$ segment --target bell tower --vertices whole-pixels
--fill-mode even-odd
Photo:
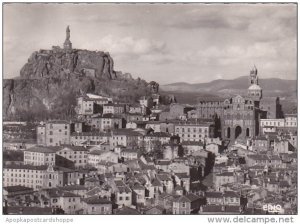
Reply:
[[[67,26],[66,31],[66,39],[64,43],[64,49],[67,50],[71,50],[72,48],[72,44],[70,40],[70,30],[69,26]]]
[[[250,71],[250,85],[254,84],[258,85],[258,72],[256,67],[254,64],[254,66]]]
[[[258,106],[260,101],[262,97],[262,88],[259,86],[258,81],[258,72],[256,67],[254,64],[254,66],[250,71],[250,78],[249,76],[250,83],[250,87],[248,89],[248,97],[252,98],[254,101],[255,103],[256,101]]]

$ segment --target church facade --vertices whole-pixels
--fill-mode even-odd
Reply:
[[[250,72],[250,77],[249,79],[250,85],[247,91],[247,96],[245,97],[238,95],[229,99],[226,99],[223,104],[222,125],[221,124],[222,132],[222,138],[224,139],[233,140],[240,137],[244,138],[257,136],[259,133],[259,122],[260,118],[265,116],[265,114],[260,108],[260,102],[262,98],[262,88],[259,86],[256,66]]]

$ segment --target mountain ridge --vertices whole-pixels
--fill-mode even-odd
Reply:
[[[163,91],[181,92],[210,92],[221,93],[225,91],[230,91],[237,92],[241,90],[246,90],[250,86],[248,76],[241,76],[235,79],[219,79],[215,80],[205,83],[197,83],[193,84],[185,83],[172,83],[160,86]],[[277,78],[268,78],[266,79],[259,79],[259,83],[265,92],[280,92],[284,93],[291,92],[297,92],[297,82],[294,80],[288,80]]]

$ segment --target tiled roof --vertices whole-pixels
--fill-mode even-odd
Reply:
[[[38,207],[28,207],[12,206],[14,207],[10,206],[8,208],[8,214],[20,214],[20,210],[22,210],[22,214],[27,215],[51,215],[52,213],[52,208],[50,207],[42,207],[44,208]]]
[[[224,197],[238,197],[239,198],[240,197],[238,193],[233,191],[225,191],[224,193]]]
[[[234,173],[232,172],[224,172],[222,173],[216,175],[218,176],[234,176]]]
[[[134,149],[130,148],[125,148],[121,150],[121,152],[132,153],[138,153],[138,151]]]
[[[22,169],[37,170],[47,170],[48,167],[46,165],[38,166],[29,165],[17,164],[4,164],[4,168],[9,169]]]
[[[191,141],[184,141],[180,144],[185,145],[194,145],[203,146],[205,145],[201,142]]]
[[[70,124],[70,122],[63,120],[51,120],[53,121],[48,121],[45,123],[50,124]]]
[[[128,187],[124,185],[125,186],[117,186],[118,190],[118,192],[123,193],[124,192],[128,193],[132,192],[129,187]]]
[[[145,190],[145,187],[143,186],[139,183],[135,183],[131,188],[135,190]]]
[[[222,211],[222,206],[220,205],[206,205],[202,207],[202,212],[212,212],[210,213],[222,212],[223,210]]]
[[[223,196],[222,192],[206,192],[206,194],[205,194],[207,198],[222,198]]]
[[[59,147],[53,146],[55,147],[45,147],[39,146],[36,146],[29,148],[24,151],[32,152],[45,153],[54,153],[59,150]]]
[[[3,189],[10,193],[12,192],[27,191],[31,191],[29,190],[33,191],[33,188],[31,188],[19,185],[14,185],[16,186],[11,186],[3,187]]]
[[[93,196],[88,198],[83,199],[84,202],[88,204],[112,204],[112,202],[104,198],[97,196]]]
[[[103,151],[101,150],[94,150],[90,152],[87,154],[94,155],[99,155],[103,154]]]
[[[152,186],[156,186],[161,187],[162,185],[160,181],[156,178],[151,182]]]
[[[112,135],[119,135],[134,136],[141,136],[143,135],[137,132],[133,131],[133,129],[116,129],[112,131]]]
[[[118,215],[140,215],[140,212],[138,210],[131,208],[127,207],[123,207],[121,208],[116,210],[115,214]]]
[[[88,190],[86,189],[88,188],[83,185],[65,185],[67,186],[59,187],[60,190],[70,191],[75,190]]]
[[[190,178],[190,176],[186,173],[175,173],[175,177],[176,176],[181,179],[184,178]]]
[[[51,188],[53,189],[49,189],[48,191],[50,198],[63,197],[80,197],[80,196],[75,194],[68,191],[63,191],[57,188]]]
[[[145,137],[170,137],[172,136],[168,133],[162,132],[154,132],[150,134],[145,135],[147,136]]]
[[[185,189],[181,186],[179,185],[176,185],[174,189],[176,191],[180,190],[184,190]]]
[[[67,145],[62,145],[61,149],[67,148],[72,150],[75,151],[88,151],[88,149],[82,146]]]
[[[267,155],[261,154],[249,154],[251,155],[247,155],[247,157],[255,160],[269,160],[269,157]]]
[[[109,137],[111,135],[110,133],[102,132],[87,132],[77,133],[75,132],[70,135],[72,136],[101,136],[99,137],[105,136]]]
[[[171,163],[171,161],[167,160],[157,160],[156,163],[156,165],[170,165]]]

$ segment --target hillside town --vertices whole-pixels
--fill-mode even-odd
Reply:
[[[250,71],[250,86],[245,97],[239,95],[223,101],[201,101],[198,105],[171,104],[167,111],[160,103],[160,96],[157,82],[151,82],[152,97],[141,97],[138,104],[131,105],[114,101],[110,98],[87,93],[77,98],[76,119],[70,121],[62,120],[50,120],[41,122],[35,127],[29,127],[26,122],[4,122],[4,162],[3,175],[5,210],[7,214],[135,214],[265,214],[273,213],[284,214],[295,214],[297,202],[297,114],[282,114],[278,99],[262,101],[262,90],[258,84],[257,68]]]
[[[76,116],[71,120],[46,120],[39,122],[3,121],[3,208],[5,214],[148,214],[297,214],[297,114],[284,114],[280,102],[280,98],[263,97],[263,89],[259,86],[258,70],[254,65],[249,74],[249,88],[244,91],[244,95],[238,95],[225,99],[214,99],[204,98],[194,105],[178,103],[162,104],[158,83],[150,81],[151,96],[143,96],[135,104],[120,102],[109,96],[103,96],[90,93],[83,93],[77,97]],[[64,46],[65,51],[73,48],[67,27],[67,36]]]

